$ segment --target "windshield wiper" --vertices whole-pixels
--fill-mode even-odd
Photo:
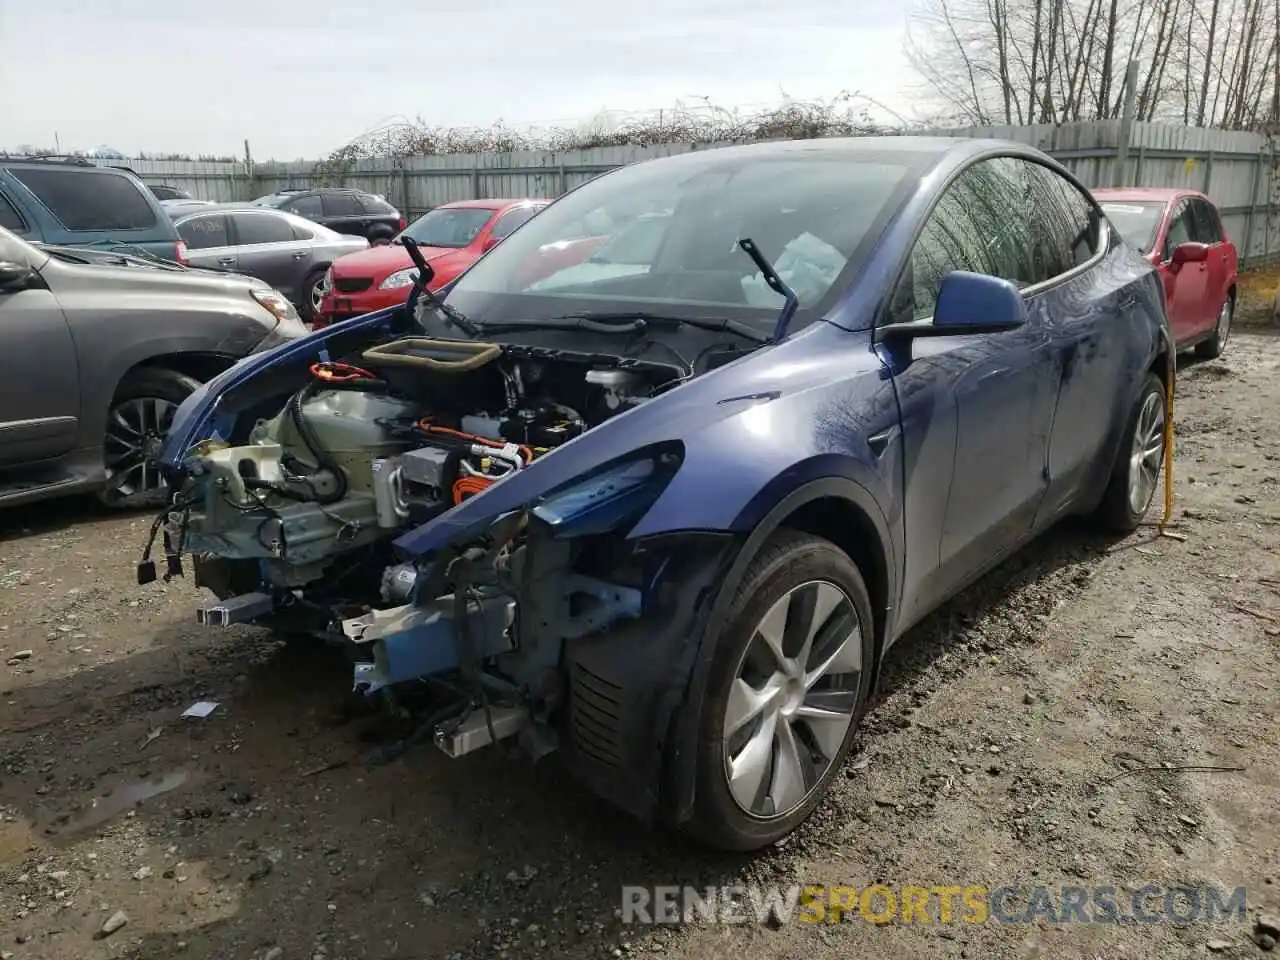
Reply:
[[[781,278],[775,269],[759,249],[751,238],[740,238],[737,244],[755,263],[767,285],[775,292],[784,297],[784,304],[775,322],[775,328],[771,339],[775,342],[781,340],[786,334],[789,325],[798,307],[798,295]]]
[[[478,329],[481,333],[504,332],[538,329],[570,330],[577,329],[597,333],[638,333],[646,330],[650,315],[623,313],[602,313],[595,314],[567,315],[538,320],[520,321],[498,321],[479,324]]]
[[[669,315],[637,310],[633,311],[598,311],[564,315],[552,318],[548,321],[539,321],[538,325],[557,321],[590,323],[611,329],[621,326],[628,326],[627,322],[638,325],[636,329],[642,330],[648,324],[686,325],[706,330],[733,333],[758,343],[769,342],[769,337],[744,322],[729,318],[706,318]],[[528,326],[524,323],[516,324],[512,326]]]
[[[418,298],[424,298],[450,322],[472,336],[480,332],[480,326],[455,308],[451,307],[427,288],[434,275],[434,271],[420,252],[418,243],[410,236],[401,236],[401,243],[410,257],[418,271],[418,276],[412,286],[405,305],[406,311],[412,323]]]

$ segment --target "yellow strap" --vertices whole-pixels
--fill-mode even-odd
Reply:
[[[1166,526],[1170,523],[1173,511],[1174,422],[1173,418],[1174,376],[1170,371],[1166,391],[1166,407],[1164,429],[1164,458],[1165,462],[1164,507],[1163,516],[1159,523],[1159,531],[1162,535]]]

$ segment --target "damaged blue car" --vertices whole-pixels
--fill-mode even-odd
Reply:
[[[172,499],[152,534],[163,533],[169,576],[191,555],[195,581],[217,597],[198,613],[209,627],[246,622],[338,640],[352,651],[356,689],[400,699],[430,691],[429,724],[437,746],[455,757],[508,737],[536,756],[557,748],[572,771],[601,795],[645,819],[667,822],[716,847],[751,850],[777,841],[812,813],[847,754],[887,649],[916,621],[1063,516],[1090,513],[1118,532],[1135,528],[1152,502],[1163,460],[1174,353],[1156,273],[1114,233],[1082,185],[1046,155],[1015,143],[899,137],[772,143],[703,151],[636,164],[594,179],[549,205],[438,295],[424,292],[431,268],[411,245],[421,272],[405,306],[355,318],[236,364],[181,405],[161,456]],[[157,575],[148,554],[139,577]]]

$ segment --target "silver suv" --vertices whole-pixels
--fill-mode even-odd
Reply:
[[[0,507],[78,492],[95,492],[108,505],[149,501],[165,487],[154,461],[177,407],[200,385],[244,357],[308,333],[288,299],[258,280],[97,251],[33,246],[0,228]]]

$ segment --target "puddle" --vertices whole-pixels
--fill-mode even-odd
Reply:
[[[192,783],[195,777],[188,771],[179,770],[131,783],[123,784],[93,799],[88,806],[74,813],[58,816],[44,831],[45,835],[52,838],[67,838],[79,836],[97,829],[129,811],[138,808],[150,800]]]

